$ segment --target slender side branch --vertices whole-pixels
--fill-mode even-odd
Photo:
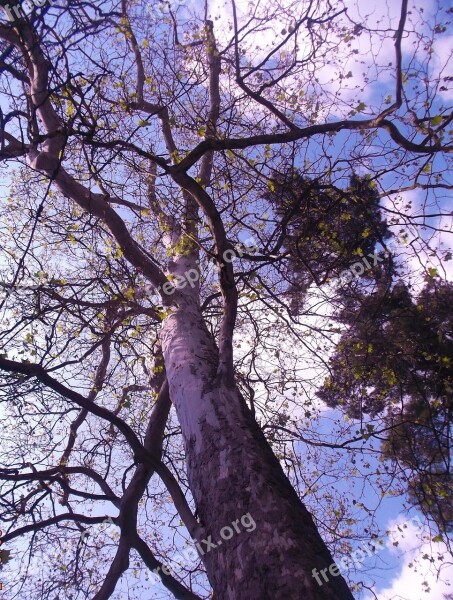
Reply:
[[[201,600],[201,598],[189,590],[173,577],[160,570],[159,573],[163,584],[174,596],[177,600]],[[139,554],[149,569],[153,571],[163,566],[154,556],[148,546],[137,533],[134,537],[132,544]]]
[[[193,196],[207,217],[211,231],[215,240],[221,290],[224,300],[224,309],[219,341],[219,351],[220,357],[217,375],[219,379],[223,379],[227,385],[234,385],[233,349],[232,345],[233,333],[236,320],[238,295],[234,279],[234,274],[232,263],[227,260],[223,262],[225,255],[232,247],[227,238],[223,223],[219,213],[210,195],[192,177],[175,169],[171,175],[179,185]]]
[[[121,536],[115,556],[106,575],[103,583],[99,591],[93,596],[93,600],[108,600],[114,592],[117,584],[122,575],[129,568],[129,556],[131,544],[128,538],[124,536]]]
[[[91,517],[82,514],[70,512],[54,516],[48,519],[25,526],[15,530],[2,536],[2,542],[4,543],[30,532],[36,532],[52,525],[66,521],[82,522],[90,525],[103,523],[108,517],[105,516]]]

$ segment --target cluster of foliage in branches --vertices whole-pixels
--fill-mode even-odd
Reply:
[[[414,299],[407,287],[401,280],[391,287],[391,280],[385,278],[379,279],[376,291],[370,294],[350,294],[339,318],[347,325],[347,331],[343,334],[331,363],[331,374],[318,394],[329,406],[342,406],[354,419],[361,419],[364,414],[385,414],[384,421],[388,428],[384,443],[385,455],[402,466],[410,495],[423,509],[434,517],[441,533],[452,529],[453,523],[451,500],[453,485],[451,462],[451,441],[453,401],[453,285],[436,277],[428,276],[426,285]]]
[[[338,277],[362,256],[368,257],[376,252],[379,256],[379,263],[384,262],[391,270],[389,253],[384,259],[385,242],[392,236],[382,215],[379,204],[380,198],[375,184],[367,177],[352,176],[349,187],[341,189],[328,183],[323,184],[321,180],[310,181],[299,172],[291,172],[286,175],[280,175],[269,184],[271,191],[265,195],[272,203],[280,230],[280,240],[287,253],[286,274],[290,288],[294,292],[291,298],[295,310],[303,305],[304,290],[314,284],[319,286]],[[365,276],[373,278],[375,261],[372,260]],[[382,250],[376,250],[379,243]]]

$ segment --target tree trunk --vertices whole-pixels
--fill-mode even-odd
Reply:
[[[233,382],[229,385],[216,380],[218,350],[203,320],[196,294],[177,292],[172,314],[164,320],[161,338],[171,398],[181,426],[186,452],[189,482],[207,543],[198,543],[204,554],[202,558],[217,600],[263,600],[268,599],[301,600],[349,600],[353,598],[343,578],[329,573],[329,567],[336,573],[332,557],[321,538],[310,515],[293,488]],[[247,532],[240,519],[248,513],[256,524],[256,528]],[[230,531],[224,530],[223,539],[219,531],[228,526],[234,532],[230,540]],[[319,574],[323,569],[327,577]]]

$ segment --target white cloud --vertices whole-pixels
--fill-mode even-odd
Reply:
[[[399,573],[385,589],[373,589],[373,591],[380,600],[443,600],[445,595],[453,592],[453,564],[446,562],[448,554],[445,543],[429,541],[429,535],[425,529],[421,530],[415,525],[408,525],[401,536],[401,519],[390,523],[389,529],[397,534],[390,534],[390,539],[398,539],[398,546],[393,549],[393,553],[399,553],[403,551],[403,562]],[[369,594],[364,600],[375,600],[375,596]],[[391,542],[387,548],[392,549]]]

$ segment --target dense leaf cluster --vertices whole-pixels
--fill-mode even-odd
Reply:
[[[294,310],[301,306],[301,294],[313,283],[320,285],[331,279],[338,277],[360,259],[374,253],[380,244],[379,257],[390,267],[389,257],[384,254],[385,241],[392,237],[387,225],[381,214],[377,189],[370,178],[353,175],[347,188],[341,189],[331,184],[324,184],[319,180],[310,180],[297,171],[292,170],[284,175],[277,176],[270,186],[270,190],[266,195],[273,205],[276,217],[280,220],[282,243],[287,255],[284,273],[290,284]],[[367,276],[372,277],[375,272],[374,261],[368,262],[372,267],[367,269]]]
[[[451,446],[453,403],[453,317],[451,309],[453,302],[453,284],[437,278],[430,278],[417,298],[412,297],[409,288],[400,281],[391,288],[381,283],[374,293],[358,295],[349,299],[339,318],[348,326],[331,361],[331,374],[317,394],[330,406],[344,408],[351,417],[362,420],[366,414],[373,416],[384,414],[388,430],[384,443],[385,455],[408,471],[407,479],[410,497],[433,516],[441,529],[450,529],[453,524],[453,513],[450,500],[453,487],[451,464]]]

